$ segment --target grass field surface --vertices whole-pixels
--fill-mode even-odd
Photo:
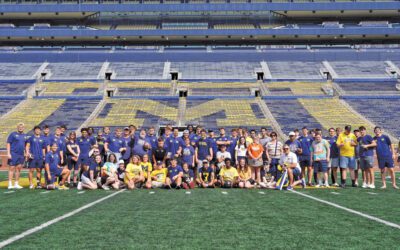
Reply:
[[[78,248],[125,249],[272,249],[399,249],[400,237],[400,229],[381,223],[288,191],[223,189],[167,190],[139,190],[118,192],[98,190],[94,191],[80,191],[76,190],[60,191],[31,190],[25,189],[12,192],[1,188],[0,195],[1,212],[0,217],[0,242],[102,198],[114,194],[114,196],[16,241],[5,247],[7,249],[74,249]],[[299,189],[295,191],[399,225],[400,221],[400,212],[399,205],[400,191],[392,189],[389,182],[387,190],[354,188],[338,189]],[[381,186],[377,180],[377,187]]]

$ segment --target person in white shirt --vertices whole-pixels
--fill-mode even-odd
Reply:
[[[217,152],[217,155],[218,167],[220,167],[224,166],[225,159],[232,159],[231,156],[230,152],[226,151],[226,145],[221,145],[220,147],[220,151]]]
[[[290,147],[288,145],[284,145],[283,148],[283,153],[280,158],[279,163],[283,170],[284,171],[286,170],[288,174],[289,178],[289,185],[286,190],[290,190],[297,185],[301,184],[304,189],[305,185],[305,180],[301,178],[301,169],[296,154],[290,151]]]

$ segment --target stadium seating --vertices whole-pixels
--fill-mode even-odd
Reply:
[[[178,98],[174,99],[170,99],[164,102],[150,99],[108,99],[104,107],[97,117],[92,121],[90,122],[90,126],[97,127],[107,126],[116,127],[126,126],[128,124],[134,124],[137,126],[147,128],[151,126],[156,126],[159,124],[175,124],[178,113]]]
[[[63,99],[30,99],[25,101],[14,110],[4,116],[0,120],[0,148],[5,148],[7,138],[8,134],[16,130],[16,124],[22,121],[25,125],[25,132],[28,132],[33,129],[34,126],[39,124],[47,118],[63,104],[65,100]]]
[[[234,79],[238,80],[245,79],[255,79],[255,69],[261,67],[260,63],[256,62],[171,62],[171,69],[176,70],[181,74],[181,79],[215,79],[213,80],[222,79]]]
[[[249,96],[251,93],[250,88],[254,87],[258,87],[258,84],[254,83],[227,82],[223,83],[203,82],[195,82],[191,83],[187,82],[179,82],[178,89],[183,87],[189,89],[189,96]]]
[[[253,99],[208,99],[204,100],[196,99],[188,99],[187,102],[185,116],[185,120],[187,124],[199,124],[203,125],[207,128],[216,129],[219,127],[223,127],[228,128],[245,126],[251,128],[270,127],[271,125],[269,120],[263,114],[257,102]]]
[[[99,30],[110,30],[111,26],[112,25],[90,25],[89,27]]]
[[[208,29],[208,23],[163,23],[162,25],[162,29],[169,30],[178,30],[195,29]]]
[[[85,80],[89,79],[92,80],[97,79],[99,73],[103,63],[97,62],[74,62],[72,63],[51,63],[47,66],[47,70],[50,70],[50,77],[47,79],[56,80]]]
[[[115,76],[112,77],[117,80],[131,80],[135,79],[140,80],[161,79],[163,78],[164,62],[112,62],[109,66],[109,71],[115,72]]]
[[[2,62],[1,64],[0,62],[0,80],[16,80],[14,79],[23,80],[30,80],[35,78],[35,74],[38,70],[42,63],[6,63]]]
[[[294,61],[285,61],[283,62],[267,62],[270,71],[273,79],[299,79],[297,80],[306,79],[324,79],[320,73],[320,68],[322,68],[321,62],[316,62]]]
[[[17,96],[24,95],[24,94],[28,88],[33,84],[31,83],[0,83],[0,95],[3,96]]]
[[[339,99],[335,98],[323,98],[321,99],[299,99],[299,101],[308,112],[321,124],[324,129],[328,129],[332,127],[336,128],[339,127],[343,128],[344,126],[349,124],[353,126],[353,128],[357,128],[360,126],[364,126],[371,131],[371,127],[369,122],[363,117],[361,115],[354,112],[342,103]]]
[[[316,82],[274,82],[270,83],[264,83],[272,95],[308,95],[312,96],[313,95],[324,95],[324,93],[321,88],[323,87],[324,83]]]
[[[217,24],[212,27],[215,29],[255,29],[255,26],[251,24]]]
[[[116,96],[165,96],[170,95],[171,87],[171,83],[157,82],[113,82],[108,84],[108,88],[117,88]]]
[[[116,26],[115,30],[153,30],[157,29],[157,27],[156,25],[144,24],[131,24],[129,25],[120,25]]]
[[[339,78],[391,78],[386,72],[386,67],[387,67],[383,61],[328,61],[337,74]]]
[[[344,90],[347,95],[396,95],[400,94],[400,93],[396,88],[396,82],[390,81],[386,82],[382,81],[383,82],[337,82],[336,84],[343,90]]]
[[[43,89],[42,96],[66,96],[70,95],[79,96],[85,96],[102,95],[101,90],[100,92],[101,85],[100,83],[86,82],[77,82],[79,83],[71,82],[46,82],[38,85],[39,89]]]
[[[400,105],[400,99],[392,99],[378,98],[364,99],[358,98],[356,99],[346,99],[346,102],[350,104],[355,110],[379,126],[382,126],[383,129],[391,133],[398,138],[400,137],[400,128],[399,126],[400,122],[400,118],[398,114]],[[367,132],[372,133],[372,129]]]
[[[4,99],[0,99],[0,117],[7,113],[8,112],[22,101],[20,100],[16,100]]]
[[[312,128],[321,128],[322,126],[302,105],[297,99],[266,99],[265,102],[270,111],[280,126],[283,132],[287,134],[295,129],[300,129],[305,126]]]

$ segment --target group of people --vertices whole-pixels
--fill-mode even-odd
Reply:
[[[9,170],[9,189],[21,189],[19,182],[20,172],[23,167],[28,168],[29,188],[66,189],[74,187],[78,189],[165,188],[188,189],[196,187],[205,188],[224,187],[282,189],[283,185],[288,191],[296,186],[309,186],[322,187],[337,186],[346,187],[347,172],[350,172],[351,186],[358,187],[358,173],[362,173],[362,188],[375,188],[374,167],[375,154],[382,177],[382,188],[386,188],[386,171],[390,175],[393,188],[397,189],[394,170],[396,153],[390,138],[383,134],[380,126],[374,129],[374,137],[368,135],[365,126],[352,131],[350,124],[343,129],[339,128],[330,128],[325,138],[321,129],[314,129],[309,131],[306,127],[289,133],[289,139],[283,143],[278,139],[277,133],[263,128],[259,131],[240,128],[232,129],[229,136],[223,128],[219,128],[218,132],[199,127],[189,126],[181,134],[178,128],[167,125],[163,133],[158,136],[154,127],[139,130],[133,125],[123,128],[116,128],[113,133],[109,127],[100,128],[96,133],[94,128],[83,128],[79,138],[74,131],[66,134],[66,126],[56,127],[52,134],[48,126],[35,126],[31,135],[26,135],[23,123],[19,123],[16,131],[11,133],[7,140],[7,151]],[[41,182],[44,173],[45,184]],[[338,168],[340,172],[340,182],[338,178]],[[329,184],[329,172],[331,177],[331,184]]]

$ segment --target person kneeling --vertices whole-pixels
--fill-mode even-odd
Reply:
[[[194,174],[193,169],[189,169],[189,167],[188,163],[184,163],[183,166],[182,187],[183,185],[184,189],[192,189],[195,187]]]
[[[139,162],[140,158],[136,155],[135,155],[131,158],[131,162],[127,165],[125,172],[124,181],[128,188],[129,189],[141,188],[144,182],[144,177],[143,173],[142,168]]]
[[[208,160],[203,160],[203,167],[199,170],[197,179],[196,180],[197,183],[199,187],[206,188],[214,188],[217,180],[216,181],[214,170],[213,168],[209,166],[209,164]]]
[[[305,180],[301,178],[301,170],[300,166],[298,162],[297,156],[295,153],[291,152],[289,146],[285,145],[283,148],[283,153],[280,158],[279,163],[282,167],[283,172],[287,171],[287,172],[289,179],[289,184],[286,190],[290,190],[294,188],[293,187],[301,184],[304,189],[305,185]]]
[[[180,189],[182,184],[182,182],[183,170],[181,166],[177,165],[177,158],[176,160],[175,158],[171,160],[171,164],[168,168],[168,177],[166,181],[167,187],[168,188],[173,188]]]
[[[225,158],[225,165],[220,171],[221,187],[226,188],[231,188],[237,186],[238,182],[238,178],[239,176],[237,170],[231,166],[232,162],[231,159],[227,158],[226,160]]]
[[[155,170],[152,171],[150,176],[151,178],[151,187],[154,188],[165,188],[166,186],[166,182],[167,178],[168,170],[167,168],[163,168],[163,162],[158,160],[155,166]]]
[[[91,162],[89,166],[85,165],[84,165],[82,169],[83,171],[81,177],[81,188],[80,187],[80,185],[78,185],[78,189],[82,189],[87,189],[94,190],[98,188],[98,185],[96,181],[97,177],[98,177],[99,171],[102,167],[103,166],[102,161],[102,156],[100,155],[96,155],[94,159],[95,160]]]
[[[58,189],[61,190],[66,190],[70,188],[64,186],[65,181],[69,177],[70,173],[70,172],[67,167],[60,167],[60,155],[57,150],[58,149],[58,145],[54,142],[51,146],[51,151],[46,154],[45,161],[45,166],[47,181],[47,189],[51,190],[56,188],[55,183],[54,185],[55,180],[59,177],[61,177],[61,181],[60,181]]]

